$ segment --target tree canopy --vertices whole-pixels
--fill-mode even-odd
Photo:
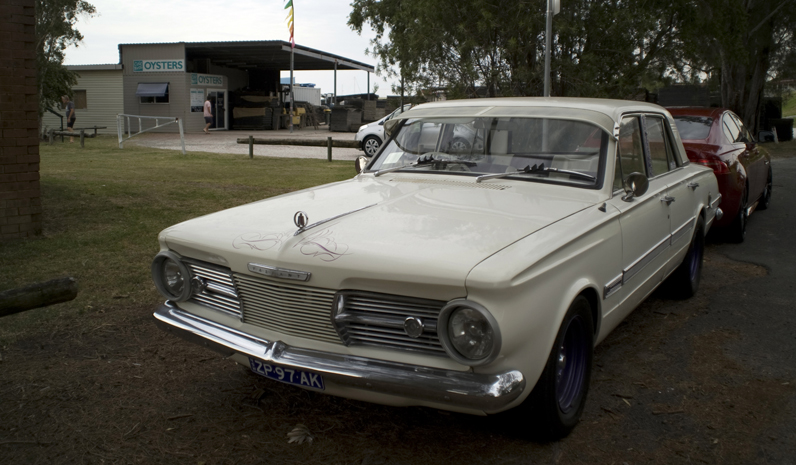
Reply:
[[[796,0],[565,0],[554,22],[551,74],[553,95],[628,98],[635,97],[641,89],[653,90],[673,82],[693,83],[708,82],[721,91],[724,106],[730,107],[753,126],[766,77],[779,76],[795,68],[793,59]],[[368,24],[377,32],[369,50],[379,61],[379,70],[393,76],[400,76],[408,89],[418,92],[442,86],[454,97],[542,95],[546,1],[480,0],[353,0],[349,24],[358,33]]]
[[[36,41],[39,99],[39,111],[40,115],[48,108],[58,104],[62,95],[72,95],[71,87],[76,83],[76,74],[66,69],[63,64],[65,50],[72,45],[76,46],[82,41],[83,37],[75,26],[81,17],[93,16],[96,12],[95,6],[83,0],[37,0],[35,5],[36,25]]]

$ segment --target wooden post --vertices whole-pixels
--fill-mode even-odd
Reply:
[[[252,158],[253,158],[254,147],[253,146],[253,137],[254,136],[250,135],[248,141],[249,139],[249,157]]]
[[[327,159],[330,163],[332,160],[332,137],[327,137]]]
[[[54,143],[54,131],[55,130],[51,129],[49,131],[49,145],[53,145]]]
[[[70,277],[65,277],[42,283],[34,284],[23,288],[8,290],[0,292],[0,317],[29,310],[72,300],[77,296],[78,289],[75,279]]]
[[[82,129],[80,131],[80,144],[81,148],[85,148],[84,147],[85,131],[86,130]]]

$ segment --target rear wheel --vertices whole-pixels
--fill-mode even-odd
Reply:
[[[690,246],[683,261],[671,276],[669,277],[668,284],[675,297],[682,298],[689,298],[696,294],[700,283],[704,252],[704,220],[699,216]]]
[[[769,206],[772,194],[773,180],[773,175],[771,167],[769,165],[767,181],[764,192],[757,206],[756,210],[766,210]]]
[[[556,440],[567,436],[577,424],[584,409],[590,380],[594,343],[594,325],[591,312],[591,305],[583,295],[576,298],[570,306],[558,332],[543,373],[528,398],[518,407],[512,413],[521,424],[527,424],[529,419],[536,421],[535,432],[539,439],[548,440]]]

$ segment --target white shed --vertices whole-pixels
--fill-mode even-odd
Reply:
[[[104,126],[108,129],[99,129],[99,133],[113,134],[117,133],[116,124],[116,115],[123,112],[123,83],[122,64],[100,64],[98,65],[68,65],[67,69],[77,72],[79,76],[76,85],[72,87],[76,118],[75,128],[84,128],[98,126]],[[43,116],[43,129],[60,129],[62,120],[50,112],[45,112]],[[59,107],[52,109],[64,116],[63,124],[66,129],[66,120],[63,109],[60,105]]]

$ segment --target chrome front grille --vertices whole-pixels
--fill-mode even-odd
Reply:
[[[227,269],[191,260],[185,260],[193,279],[199,278],[202,282],[202,291],[198,293],[194,293],[188,301],[230,314],[240,318],[241,314],[239,299],[233,283],[230,271]]]
[[[272,280],[256,278],[241,274],[235,274],[234,278],[243,306],[243,322],[286,334],[327,342],[340,343],[340,338],[331,323],[331,309],[334,301],[335,291]]]
[[[336,305],[334,321],[340,336],[346,345],[368,345],[418,351],[438,355],[446,355],[439,340],[436,328],[439,312],[446,302],[382,294],[348,291],[339,292]],[[413,317],[423,322],[424,328],[423,333],[417,338],[410,337],[404,329],[404,323],[408,317]]]

